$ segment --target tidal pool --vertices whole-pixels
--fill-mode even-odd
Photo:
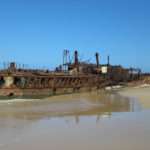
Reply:
[[[74,94],[53,97],[40,100],[10,100],[0,101],[0,150],[24,150],[29,149],[36,150],[67,150],[146,150],[150,149],[150,109],[144,109],[136,97],[125,97],[116,93],[94,92],[90,93]]]

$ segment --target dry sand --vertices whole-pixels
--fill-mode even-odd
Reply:
[[[143,108],[144,109],[150,109],[150,87],[146,86],[146,87],[139,86],[141,87],[132,87],[131,89],[131,87],[123,89],[124,90],[119,91],[119,95],[120,93],[123,97],[124,96],[132,98],[135,98],[139,101]]]

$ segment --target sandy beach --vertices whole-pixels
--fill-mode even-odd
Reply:
[[[150,109],[150,86],[142,87],[143,86],[139,87],[130,87],[123,89],[120,91],[119,92],[120,95],[128,97],[137,99],[141,105],[142,105],[143,109]]]
[[[117,92],[99,93],[100,92],[75,94],[52,97],[48,99],[34,101],[36,100],[21,101],[17,100],[11,101],[0,102],[0,150],[24,150],[28,149],[37,150],[60,150],[58,149],[65,150],[114,150],[148,150],[150,147],[150,127],[149,129],[150,121],[150,101],[149,103],[150,95],[149,88],[126,88]]]

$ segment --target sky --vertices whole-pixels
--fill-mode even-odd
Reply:
[[[79,50],[79,55],[81,60],[90,60],[91,62],[95,62],[95,52],[99,52],[101,58],[99,62],[103,64],[107,62],[107,55],[110,55],[110,62],[114,65],[121,65],[125,67],[135,67],[140,68],[145,72],[150,72],[150,67],[149,63],[150,57],[150,0],[0,0],[0,63],[14,61],[21,64],[27,64],[34,67],[45,67],[53,69],[56,66],[62,63],[62,53],[64,49],[70,50],[72,55],[74,50]]]

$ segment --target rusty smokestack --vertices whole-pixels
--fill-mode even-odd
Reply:
[[[75,60],[74,61],[75,65],[78,65],[78,51],[76,50],[74,54],[74,58]]]
[[[109,67],[110,63],[110,56],[108,54],[107,59],[107,64]]]
[[[78,52],[79,51],[75,50],[74,57],[74,62],[75,66],[77,69],[78,72],[79,70],[79,65],[78,56]]]
[[[95,54],[96,58],[96,63],[98,69],[99,66],[99,53],[97,53]]]

